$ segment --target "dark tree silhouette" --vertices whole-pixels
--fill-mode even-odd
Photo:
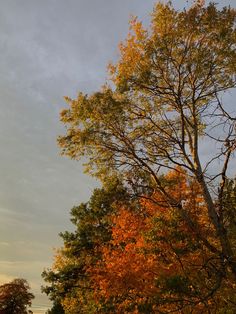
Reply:
[[[29,293],[30,287],[27,281],[28,280],[23,279],[14,279],[14,280],[8,283],[4,284],[0,286],[0,314],[23,314],[34,313],[26,308],[31,307],[31,301],[34,297],[34,296],[30,291]]]

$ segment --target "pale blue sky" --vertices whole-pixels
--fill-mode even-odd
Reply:
[[[117,46],[120,40],[124,39],[128,30],[128,22],[130,14],[136,15],[147,21],[155,1],[149,0],[9,0],[0,0],[1,9],[0,14],[0,90],[1,94],[0,127],[0,218],[1,222],[0,235],[0,281],[4,282],[16,277],[23,277],[28,280],[37,296],[34,305],[38,306],[47,305],[47,298],[40,295],[41,275],[42,270],[51,264],[53,253],[52,248],[60,245],[58,232],[72,228],[69,219],[69,211],[73,206],[88,199],[96,183],[93,179],[83,174],[81,165],[77,162],[60,157],[55,138],[64,131],[59,122],[59,110],[65,106],[63,99],[64,94],[73,98],[79,90],[86,92],[98,89],[106,77],[106,65],[108,61],[116,59],[118,52]],[[180,8],[193,2],[175,0],[174,5]],[[227,5],[236,6],[236,0],[217,1]],[[35,307],[34,313],[41,313]]]

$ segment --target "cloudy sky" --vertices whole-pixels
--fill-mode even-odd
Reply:
[[[72,206],[89,199],[92,190],[98,183],[89,177],[84,175],[80,163],[60,157],[55,138],[64,131],[59,122],[59,110],[65,106],[63,96],[75,97],[78,91],[90,92],[99,88],[106,78],[106,63],[117,58],[118,52],[117,45],[126,36],[128,29],[128,21],[131,14],[136,15],[147,22],[155,0],[147,0],[0,0],[0,49],[1,53],[0,64],[0,106],[0,175],[0,282],[6,282],[16,277],[22,277],[28,280],[36,296],[34,303],[34,313],[44,313],[48,303],[47,297],[40,295],[41,272],[52,263],[53,249],[61,244],[57,233],[71,228],[69,220],[69,211]],[[175,0],[174,5],[179,8],[190,5],[191,1]],[[236,0],[224,0],[219,3],[236,7]]]

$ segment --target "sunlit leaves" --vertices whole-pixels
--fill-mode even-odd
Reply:
[[[85,159],[85,171],[98,177],[106,186],[105,190],[97,191],[91,201],[72,210],[72,222],[78,227],[74,233],[66,232],[62,234],[64,245],[56,258],[53,271],[44,272],[45,278],[52,285],[44,290],[54,298],[59,298],[68,313],[76,312],[79,306],[87,313],[213,313],[234,313],[235,301],[231,291],[235,290],[236,263],[235,236],[235,183],[227,179],[227,170],[235,145],[235,119],[221,100],[222,92],[235,87],[236,41],[235,23],[236,11],[230,7],[219,10],[215,4],[204,5],[204,1],[198,1],[187,10],[177,11],[170,2],[164,3],[158,2],[154,8],[150,27],[146,29],[136,17],[132,18],[128,37],[120,46],[120,58],[116,64],[109,65],[112,84],[105,84],[100,91],[88,95],[80,93],[75,100],[65,97],[69,107],[61,112],[61,121],[66,125],[66,134],[58,139],[63,154],[75,159]],[[107,188],[117,176],[128,189],[117,189],[115,194]],[[214,148],[202,159],[202,144],[207,139]]]
[[[171,172],[162,179],[170,192],[181,200],[185,202],[184,210],[190,221],[185,220],[178,208],[174,208],[168,204],[160,193],[156,193],[152,200],[143,199],[141,208],[137,211],[127,208],[121,208],[113,219],[112,240],[102,247],[102,260],[88,270],[94,281],[93,285],[97,299],[113,300],[118,313],[155,313],[172,311],[178,313],[200,312],[215,311],[222,307],[229,310],[233,308],[230,300],[229,290],[230,282],[226,277],[218,254],[213,252],[204,245],[203,236],[218,251],[219,243],[216,239],[213,227],[208,218],[206,208],[197,183],[189,182],[184,173]],[[198,235],[198,231],[202,233],[200,238]],[[189,221],[194,222],[194,228]]]

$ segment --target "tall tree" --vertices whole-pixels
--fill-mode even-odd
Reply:
[[[223,199],[228,169],[236,144],[236,119],[222,101],[222,93],[235,87],[236,53],[236,33],[235,29],[236,11],[228,6],[219,11],[214,3],[205,6],[199,2],[188,10],[176,11],[170,1],[166,4],[158,2],[153,10],[151,27],[146,30],[135,17],[131,22],[131,30],[126,41],[120,45],[120,59],[116,65],[110,65],[113,86],[105,85],[101,90],[89,96],[80,93],[77,99],[66,98],[70,108],[62,111],[60,120],[67,125],[67,134],[58,138],[63,153],[75,159],[85,156],[89,159],[86,170],[102,179],[115,172],[121,173],[125,181],[139,194],[139,187],[146,187],[147,192],[160,191],[171,208],[177,209],[191,228],[195,228],[195,233],[203,245],[214,253],[218,251],[222,264],[228,272],[233,274],[236,281],[236,268],[235,243],[231,241],[226,218],[226,212]],[[169,169],[178,170],[177,166],[186,171],[189,178],[194,177],[199,184],[209,219],[214,227],[214,233],[220,244],[220,248],[209,244],[204,234],[196,229],[184,203],[175,198],[166,188],[158,176]],[[200,156],[204,143],[209,145],[208,157],[205,161]]]
[[[34,297],[34,296],[30,291],[29,293],[30,288],[28,282],[24,279],[15,279],[11,282],[7,283],[0,286],[0,313],[3,314],[26,314],[31,313],[33,312],[27,309],[27,308],[31,306],[31,302]]]

